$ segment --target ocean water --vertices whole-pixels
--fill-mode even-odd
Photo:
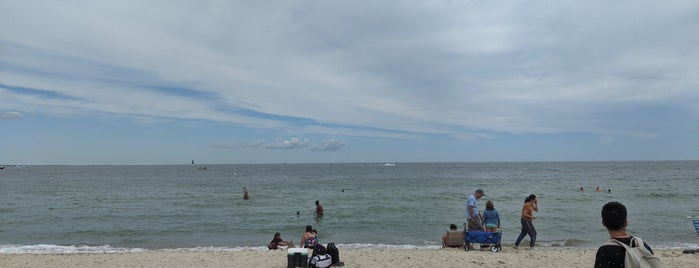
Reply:
[[[534,224],[538,232],[537,246],[595,248],[607,239],[606,229],[601,224],[600,209],[607,201],[618,201],[626,205],[629,213],[629,231],[654,247],[663,248],[697,247],[699,240],[690,219],[699,219],[699,161],[654,161],[650,162],[528,162],[506,163],[378,163],[310,164],[103,166],[9,166],[0,171],[0,253],[111,252],[136,251],[155,249],[216,250],[265,249],[275,232],[281,232],[284,239],[298,243],[306,225],[311,225],[318,231],[321,243],[334,242],[342,247],[413,248],[439,248],[441,236],[451,222],[463,227],[466,198],[480,187],[487,195],[478,202],[482,211],[487,200],[492,200],[501,216],[504,245],[511,245],[520,231],[519,215],[524,198],[530,194],[537,194],[540,209]],[[323,218],[314,218],[315,200],[320,200],[325,209]],[[242,187],[247,187],[251,198],[244,201]],[[594,192],[595,187],[603,188],[603,192]]]

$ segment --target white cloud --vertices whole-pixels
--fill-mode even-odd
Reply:
[[[209,147],[219,149],[236,149],[253,148],[276,149],[302,149],[309,148],[313,151],[337,151],[344,147],[347,143],[334,139],[328,139],[314,145],[310,139],[304,138],[293,137],[288,139],[284,139],[278,138],[271,142],[267,142],[263,139],[259,139],[254,142],[249,144],[237,142],[220,142],[209,145]]]
[[[345,146],[345,143],[341,141],[333,139],[329,139],[321,142],[312,146],[312,150],[315,151],[337,151],[341,149],[341,148]]]
[[[309,140],[305,138],[298,138],[294,137],[287,140],[282,140],[280,137],[275,140],[266,144],[266,148],[271,149],[287,149],[304,148],[310,146],[310,140]]]
[[[24,116],[21,113],[17,112],[0,112],[0,119],[20,119]]]

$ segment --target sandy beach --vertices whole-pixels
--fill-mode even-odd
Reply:
[[[341,260],[346,268],[359,267],[539,267],[593,267],[596,249],[523,249],[515,250],[506,248],[496,254],[488,251],[465,251],[457,249],[411,250],[398,250],[340,249]],[[259,250],[218,252],[204,251],[155,250],[137,253],[87,253],[65,254],[0,254],[0,267],[30,267],[34,268],[49,267],[210,267],[286,267],[287,263],[286,252],[281,250],[267,251]],[[655,254],[660,257],[664,267],[699,267],[699,254],[683,254],[681,249],[657,249]]]

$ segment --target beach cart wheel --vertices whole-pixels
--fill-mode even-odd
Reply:
[[[496,253],[500,251],[501,249],[501,247],[497,245],[492,245],[494,246],[491,246],[490,250],[492,251],[490,252]]]

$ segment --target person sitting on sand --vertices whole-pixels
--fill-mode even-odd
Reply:
[[[294,245],[292,240],[288,241],[283,241],[283,240],[280,233],[279,232],[275,232],[273,240],[268,244],[268,249],[272,250],[273,249],[277,249],[281,246],[286,246],[293,249]]]
[[[456,224],[451,224],[450,227],[445,234],[445,235],[442,236],[443,248],[446,247],[463,247],[464,238],[464,234],[465,233],[461,232],[461,236],[459,241],[462,242],[458,245],[450,245],[449,240],[449,234],[452,233],[457,232],[458,230],[458,226],[457,228]]]
[[[313,248],[315,245],[320,244],[316,235],[313,231],[314,231],[311,225],[307,225],[306,227],[306,231],[302,237],[301,240],[300,244],[305,248]]]
[[[484,224],[487,232],[497,232],[500,227],[500,222],[499,215],[498,211],[494,208],[494,203],[490,200],[486,202],[486,210],[483,212]]]

